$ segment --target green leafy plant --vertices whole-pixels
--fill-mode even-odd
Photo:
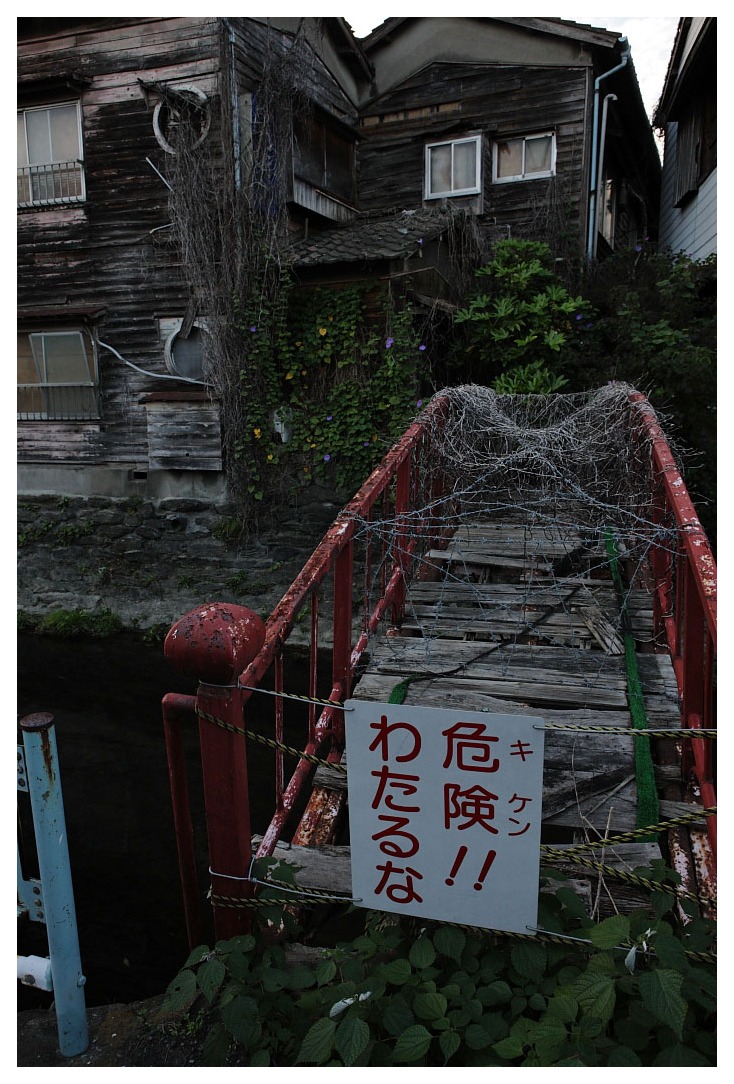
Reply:
[[[568,382],[563,376],[555,374],[537,359],[524,365],[515,367],[500,375],[493,383],[494,390],[499,394],[541,394],[546,395],[560,391]]]
[[[243,396],[252,401],[248,411],[248,431],[242,434],[239,454],[252,456],[248,492],[258,502],[281,486],[284,470],[308,480],[326,482],[345,492],[360,484],[416,413],[420,363],[426,348],[414,331],[412,311],[407,304],[397,309],[384,294],[369,293],[365,287],[338,287],[280,292],[278,303],[250,324],[249,370],[258,370],[261,393],[255,397],[243,370]]]
[[[652,892],[652,907],[594,922],[586,915],[579,898],[566,886],[541,893],[539,923],[547,936],[521,938],[367,912],[363,932],[352,941],[323,951],[313,966],[288,963],[286,950],[267,937],[248,935],[196,949],[169,988],[163,1008],[175,1015],[204,1006],[210,1018],[204,1056],[209,1064],[353,1066],[709,1066],[715,1064],[715,973],[706,955],[713,943],[712,924],[693,916],[679,926],[671,910],[675,898],[666,890],[678,877],[659,862],[658,868],[637,871],[661,886]],[[266,900],[277,890],[265,889],[265,916],[277,928],[290,912]],[[293,877],[286,868],[277,879]]]
[[[80,609],[70,610],[58,609],[44,616],[41,620],[38,631],[43,634],[66,638],[84,638],[102,639],[115,635],[123,629],[122,620],[108,608],[97,611],[87,611]]]
[[[468,340],[467,351],[478,356],[479,362],[470,364],[473,377],[480,383],[487,384],[520,363],[559,368],[561,351],[570,339],[580,333],[587,321],[582,312],[583,298],[572,296],[553,271],[549,246],[541,242],[508,239],[497,243],[492,259],[477,271],[478,291],[454,316],[454,325],[464,325]]]

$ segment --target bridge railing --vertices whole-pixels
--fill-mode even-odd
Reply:
[[[293,843],[331,843],[341,810],[340,800],[309,791],[315,760],[338,763],[345,747],[342,702],[350,696],[364,650],[381,625],[399,624],[404,606],[406,578],[426,550],[441,544],[441,524],[424,513],[443,493],[439,492],[431,441],[448,409],[448,400],[439,396],[404,434],[337,518],[265,623],[242,607],[213,604],[183,617],[168,633],[165,652],[174,665],[200,680],[197,696],[167,695],[163,707],[176,830],[189,941],[193,946],[202,942],[196,865],[183,750],[182,727],[198,716],[215,933],[220,938],[232,936],[250,926],[246,901],[254,894],[247,754],[253,697],[267,689],[273,708],[268,734],[274,757],[274,811],[255,856],[269,856],[296,819]],[[692,728],[712,726],[716,628],[715,571],[711,551],[654,414],[643,395],[633,395],[631,403],[633,430],[649,446],[654,514],[667,541],[674,521],[678,542],[672,551],[669,542],[652,550],[657,628],[667,636],[683,703],[684,725]],[[686,766],[695,773],[705,805],[714,805],[714,768],[708,741],[689,741]],[[298,748],[295,770],[287,777],[285,705],[292,694],[307,704],[307,719],[294,743]],[[304,623],[307,630],[307,682],[296,694],[285,647],[302,638]],[[331,661],[326,676],[319,665],[320,653]],[[420,520],[411,513],[422,508]]]
[[[350,502],[341,511],[258,635],[249,619],[255,616],[239,607],[211,606],[191,613],[171,629],[166,640],[166,655],[176,667],[200,680],[196,697],[170,694],[163,699],[163,710],[179,857],[189,940],[201,944],[201,924],[192,829],[181,728],[198,715],[212,886],[211,896],[216,937],[229,937],[247,927],[247,909],[236,904],[252,896],[249,799],[247,793],[247,764],[242,730],[247,731],[251,697],[266,688],[272,693],[272,738],[274,762],[274,812],[255,857],[271,855],[288,822],[300,815],[293,842],[327,842],[341,811],[307,799],[314,757],[331,764],[340,760],[344,749],[344,714],[339,705],[349,697],[365,647],[381,625],[398,624],[404,607],[406,577],[420,554],[442,542],[440,524],[410,519],[411,510],[427,507],[435,494],[436,474],[430,467],[432,436],[445,413],[447,400],[437,397],[391,449]],[[285,760],[285,705],[294,691],[285,644],[303,640],[304,623],[307,630],[307,682],[297,695],[308,704],[305,734],[294,740],[303,754],[287,779]],[[221,664],[216,646],[224,638],[231,648],[229,670]],[[327,675],[319,664],[320,655],[331,659]],[[244,624],[242,636],[235,629],[239,620]]]
[[[672,452],[652,408],[642,394],[631,395],[633,424],[650,449],[650,478],[653,518],[666,542],[652,547],[650,561],[654,584],[654,617],[656,634],[664,636],[672,658],[681,704],[682,725],[693,730],[715,728],[716,643],[717,639],[717,575],[715,559]],[[703,739],[683,742],[683,773],[697,782],[704,807],[716,807],[714,743]],[[716,817],[708,817],[707,824],[712,849],[716,854]]]

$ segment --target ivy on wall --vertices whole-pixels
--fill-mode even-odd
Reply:
[[[275,491],[285,475],[326,482],[345,492],[360,484],[409,423],[422,403],[417,393],[427,345],[418,338],[409,304],[396,308],[385,290],[358,286],[280,291],[276,305],[260,309],[260,318],[244,325],[250,336],[248,369],[242,372],[242,391],[248,422],[238,444],[239,454],[253,457],[249,493],[258,501]],[[250,385],[247,375],[255,367],[259,374],[259,388]]]

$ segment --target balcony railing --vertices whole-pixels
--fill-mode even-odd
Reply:
[[[77,161],[18,167],[17,173],[18,191],[18,207],[22,208],[83,202],[85,198],[85,187],[83,162]]]
[[[48,420],[93,420],[99,417],[98,387],[90,382],[84,384],[18,384],[17,418],[22,421],[43,419]]]

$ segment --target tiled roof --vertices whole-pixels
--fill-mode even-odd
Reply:
[[[298,267],[314,266],[332,263],[368,262],[395,259],[415,253],[419,247],[444,231],[451,222],[451,213],[437,209],[404,210],[387,216],[365,215],[346,225],[336,225],[322,233],[296,243],[291,249],[294,265]]]

